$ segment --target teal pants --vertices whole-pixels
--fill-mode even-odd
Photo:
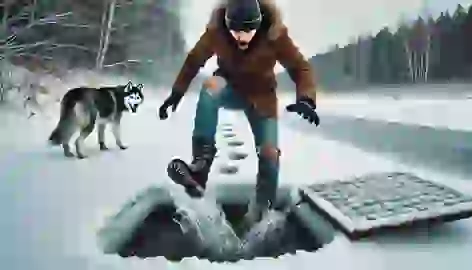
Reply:
[[[244,111],[252,130],[254,141],[258,155],[258,171],[256,187],[256,202],[259,204],[269,204],[268,207],[273,206],[276,196],[278,183],[279,167],[279,158],[280,152],[278,146],[278,123],[276,118],[270,118],[259,115],[252,105],[239,95],[232,88],[227,86],[217,93],[212,93],[204,88],[200,91],[194,122],[193,136],[205,138],[208,141],[214,141],[218,122],[219,108]],[[277,150],[277,156],[264,154],[267,147],[269,151]]]

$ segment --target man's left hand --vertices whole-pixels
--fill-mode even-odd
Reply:
[[[314,123],[317,127],[320,123],[320,119],[316,111],[316,105],[314,101],[310,98],[306,97],[301,97],[296,103],[286,106],[286,110],[289,112],[295,112],[299,115],[313,124]]]

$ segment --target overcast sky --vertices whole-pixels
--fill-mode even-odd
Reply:
[[[425,5],[429,11],[435,15],[447,9],[454,10],[458,3],[467,6],[471,4],[472,0],[341,0],[276,0],[282,10],[285,22],[289,28],[290,34],[305,55],[309,57],[327,50],[329,46],[336,44],[344,45],[351,38],[363,33],[374,33],[385,26],[393,26],[397,24],[401,16],[412,18],[421,13],[425,13]],[[202,32],[212,9],[218,0],[184,0],[186,8],[183,12],[184,16],[183,28],[188,47],[193,46]],[[214,69],[214,61],[209,62],[207,69]]]

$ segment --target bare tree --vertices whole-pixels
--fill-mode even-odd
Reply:
[[[414,67],[414,60],[415,54],[411,47],[410,39],[411,33],[405,16],[401,15],[399,20],[397,34],[400,38],[402,42],[404,51],[406,58],[408,70],[408,75],[409,73],[411,82],[415,82],[416,80],[415,72]]]
[[[427,78],[429,67],[429,58],[431,46],[431,30],[423,18],[419,16],[418,20],[414,24],[410,39],[411,47],[413,47],[414,53],[414,64],[415,76],[417,80],[422,80],[420,81],[425,82],[429,79]]]
[[[429,68],[430,64],[429,64],[431,48],[431,43],[432,29],[430,24],[429,24],[431,16],[429,9],[428,0],[423,0],[422,16],[426,20],[421,19],[422,23],[421,28],[422,28],[419,32],[420,37],[422,41],[422,54],[421,69],[423,81],[426,82],[428,81]]]
[[[7,92],[11,90],[10,79],[10,75],[5,68],[5,62],[8,58],[8,50],[4,50],[0,49],[0,102],[4,102],[6,100],[6,96]],[[11,43],[11,40],[7,38],[8,34],[8,20],[9,16],[10,6],[13,2],[13,0],[5,0],[2,4],[3,9],[2,20],[0,27],[0,44],[3,44],[4,47]]]
[[[415,78],[414,66],[414,62],[413,64],[414,58],[414,51],[411,50],[409,42],[409,30],[406,24],[402,24],[399,28],[397,32],[397,34],[401,37],[404,51],[407,59],[406,60],[408,64],[408,73],[410,77],[411,82],[415,82],[416,76]]]
[[[36,26],[54,24],[58,23],[62,19],[70,15],[71,12],[56,14],[52,14],[42,17],[36,15],[36,0],[32,1],[32,5],[22,7],[22,10],[13,14],[11,13],[14,1],[10,0],[2,3],[3,10],[2,19],[0,27],[0,101],[6,101],[6,96],[9,91],[16,89],[19,91],[23,85],[23,83],[14,82],[12,78],[11,65],[10,61],[14,58],[22,57],[47,58],[41,54],[41,49],[48,50],[60,47],[65,45],[53,43],[51,40],[43,40],[27,42],[19,39],[24,33]],[[36,97],[29,92],[26,98],[33,99]],[[18,20],[23,20],[24,24],[18,24]],[[31,86],[31,83],[26,83],[27,86]],[[41,88],[34,85],[34,88]]]
[[[426,32],[427,30],[426,37],[426,44],[424,62],[424,81],[427,82],[429,81],[430,60],[431,56],[432,42],[432,29],[433,25],[430,24],[429,21],[428,22],[426,25]]]
[[[100,46],[97,55],[96,65],[96,69],[99,70],[103,69],[104,64],[105,56],[107,52],[110,40],[110,35],[113,23],[114,15],[117,2],[116,0],[108,0],[106,3],[106,7],[103,12],[102,17],[101,33],[100,40]]]

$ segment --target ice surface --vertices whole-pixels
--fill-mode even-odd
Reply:
[[[327,98],[319,102],[319,112],[322,114],[331,115],[348,116],[367,119],[426,126],[444,128],[456,130],[472,130],[472,122],[463,120],[468,116],[472,114],[472,99],[410,99],[398,100],[383,98],[353,98],[333,99]]]
[[[167,121],[159,121],[156,117],[156,108],[159,104],[159,99],[147,98],[141,111],[135,116],[125,115],[123,125],[123,139],[131,147],[125,151],[118,150],[114,145],[111,135],[107,133],[107,141],[112,150],[107,153],[99,152],[94,132],[86,143],[90,157],[84,160],[66,160],[59,149],[52,149],[47,146],[46,139],[57,119],[44,117],[28,120],[21,116],[2,114],[0,120],[2,125],[0,145],[0,210],[3,215],[0,221],[0,260],[4,269],[20,270],[29,269],[35,270],[68,269],[74,270],[133,269],[306,269],[383,269],[468,269],[472,238],[470,220],[459,221],[442,228],[427,231],[407,233],[360,243],[351,243],[341,235],[330,245],[315,253],[301,252],[276,259],[257,259],[229,265],[188,259],[179,264],[169,263],[161,258],[142,260],[134,258],[122,259],[115,255],[104,255],[98,245],[96,238],[97,230],[102,227],[107,219],[119,211],[124,203],[140,191],[152,185],[165,185],[169,184],[165,171],[168,161],[175,156],[187,158],[190,154],[190,143],[195,97],[187,96],[176,114]],[[443,175],[432,175],[426,170],[408,168],[378,156],[367,154],[361,150],[299,131],[287,128],[280,123],[282,156],[281,183],[303,184],[377,171],[411,171],[427,178],[439,179],[451,184],[456,183],[462,191],[470,189],[470,182]],[[221,122],[232,122],[240,140],[247,142],[236,149],[248,151],[249,156],[238,163],[241,170],[237,175],[211,176],[210,190],[218,183],[254,182],[256,158],[247,121],[238,117],[238,113],[223,112]],[[224,164],[228,161],[223,152],[215,163]],[[285,121],[293,117],[283,115],[281,120]],[[217,142],[221,147],[223,143],[220,135]]]

